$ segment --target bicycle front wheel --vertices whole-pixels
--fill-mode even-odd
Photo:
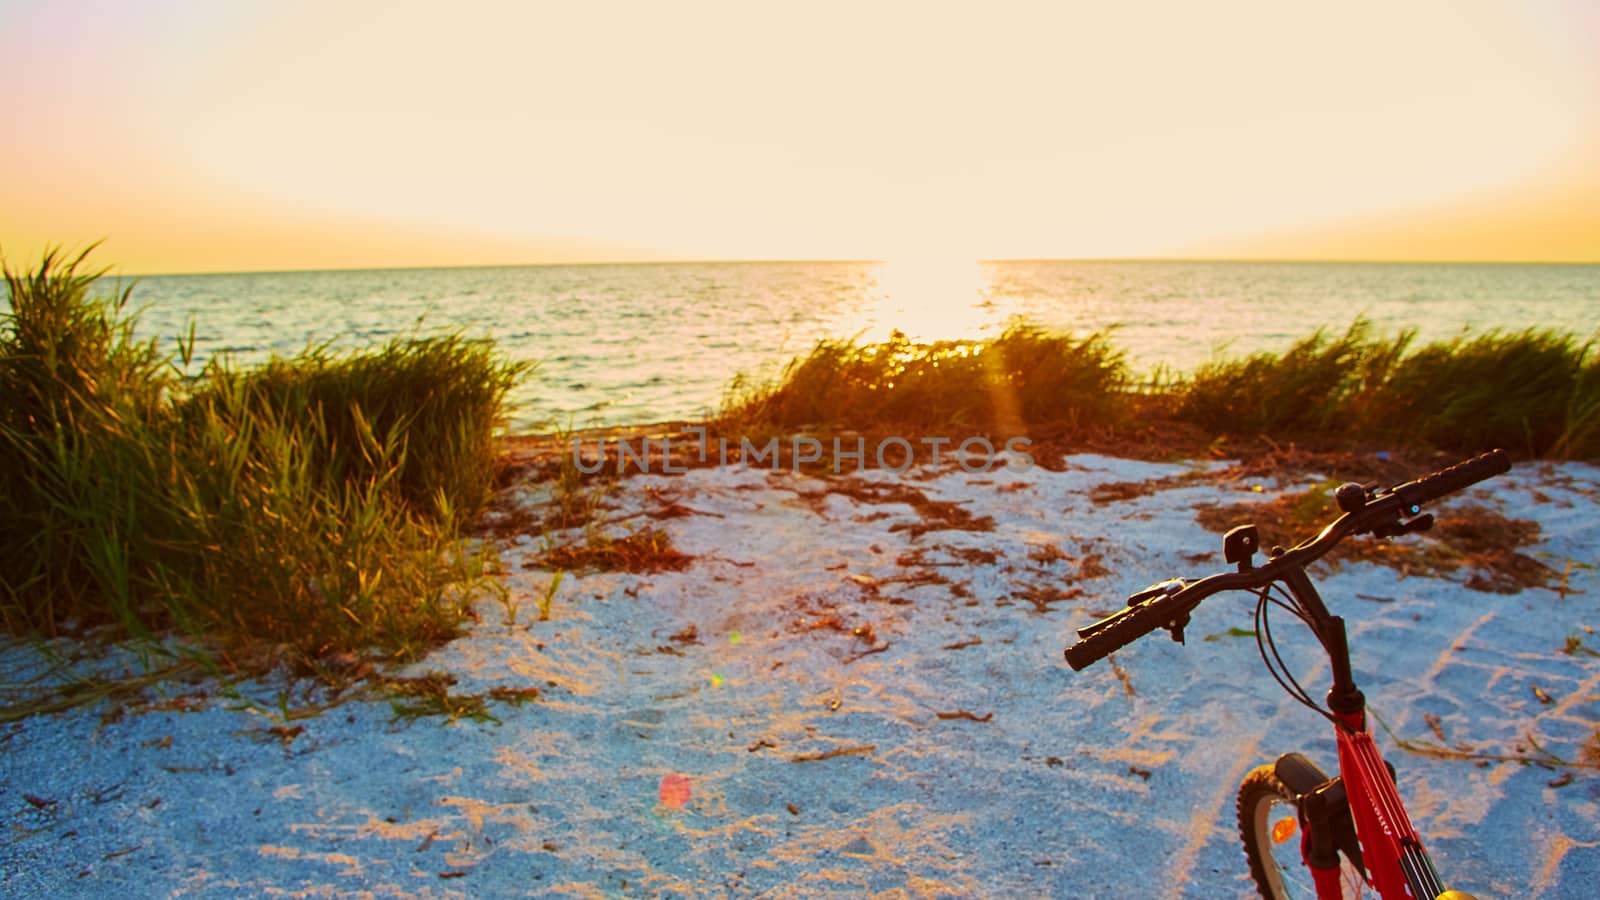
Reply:
[[[1317,895],[1311,871],[1302,861],[1300,824],[1294,794],[1277,778],[1273,765],[1262,765],[1252,770],[1243,781],[1238,793],[1237,806],[1239,828],[1252,876],[1262,897],[1268,900],[1315,900]],[[1343,898],[1353,900],[1370,895],[1360,870],[1340,852],[1340,878]]]

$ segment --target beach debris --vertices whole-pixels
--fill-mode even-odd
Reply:
[[[1572,772],[1568,771],[1563,773],[1558,777],[1547,782],[1547,785],[1552,788],[1560,788],[1572,783],[1574,777]]]
[[[209,700],[206,690],[196,690],[183,693],[179,693],[156,701],[150,701],[143,704],[143,710],[154,712],[177,712],[184,713],[195,712],[203,708]]]
[[[967,720],[982,723],[990,722],[994,715],[992,711],[980,716],[966,709],[959,709],[953,712],[936,712],[936,717],[941,720]]]
[[[726,518],[723,514],[688,507],[674,499],[664,497],[657,492],[656,499],[659,505],[647,515],[659,520],[678,518],[695,515],[717,518]],[[647,488],[647,494],[651,493]]]
[[[1118,663],[1113,655],[1108,657],[1113,673],[1122,684],[1127,695],[1132,697],[1137,695],[1128,672]]]
[[[832,613],[811,620],[803,625],[803,631],[830,630],[843,633],[846,629],[840,616]]]
[[[846,658],[842,663],[847,665],[857,661],[867,656],[887,651],[891,645],[887,640],[881,643]]]
[[[1099,485],[1090,491],[1090,500],[1098,505],[1105,505],[1110,503],[1129,500],[1153,494],[1156,489],[1148,482],[1116,482]]]
[[[42,798],[36,795],[30,794],[23,794],[24,800],[36,809],[44,810],[56,806],[58,801],[51,799]]]
[[[699,644],[697,626],[691,623],[678,632],[668,637],[671,642],[685,645],[692,644]]]
[[[1565,639],[1564,646],[1561,651],[1569,656],[1581,653],[1593,657],[1600,657],[1600,653],[1584,645],[1582,636],[1575,634],[1569,634]]]
[[[941,548],[957,560],[970,565],[992,565],[998,562],[1000,558],[999,552],[995,550],[975,547],[965,547],[947,546]]]
[[[789,813],[794,816],[799,816],[801,811],[799,806],[791,802],[786,804],[786,808]]]
[[[989,515],[978,517],[958,504],[941,501],[927,501],[925,506],[919,509],[925,518],[920,523],[897,523],[889,528],[890,533],[905,531],[912,540],[929,532],[943,530],[959,530],[985,532],[995,530],[995,520]]]
[[[595,531],[584,543],[557,546],[536,559],[537,566],[552,569],[590,571],[621,571],[638,574],[685,570],[695,558],[677,550],[667,532],[648,525],[620,537],[611,537]]]
[[[942,585],[950,583],[949,579],[935,571],[925,570],[907,574],[887,577],[878,582],[878,584],[900,584],[908,588],[913,588],[926,585]],[[879,597],[875,584],[872,589],[863,591],[864,595],[870,598]],[[955,565],[953,564],[931,563],[928,565]]]
[[[482,695],[453,693],[448,689],[456,684],[457,678],[452,674],[440,671],[431,671],[423,675],[414,677],[384,676],[379,684],[393,695],[389,701],[394,721],[419,718],[425,716],[445,716],[451,724],[462,718],[480,721],[499,722],[488,710]]]
[[[668,809],[681,809],[687,804],[692,794],[692,786],[689,778],[681,773],[673,772],[662,777],[658,786],[658,797],[661,805]]]
[[[540,697],[540,690],[536,687],[521,687],[497,686],[488,692],[489,698],[514,705],[520,705]]]
[[[1041,565],[1048,565],[1056,561],[1069,559],[1068,555],[1062,552],[1055,543],[1046,543],[1035,548],[1028,553],[1028,559]]]
[[[875,744],[842,747],[820,752],[798,754],[790,757],[790,761],[794,763],[821,761],[847,756],[871,754],[877,750]]]
[[[1077,598],[1085,593],[1084,589],[1076,586],[1065,589],[1053,586],[1043,586],[1033,585],[1025,588],[1015,594],[1018,599],[1025,600],[1033,606],[1033,612],[1040,614],[1049,614],[1053,603]]]
[[[1585,592],[1570,587],[1570,579],[1575,570],[1592,571],[1592,566],[1586,565],[1569,558],[1566,562],[1560,575],[1558,583],[1552,588],[1557,594],[1560,599],[1565,599],[1569,596],[1581,594]]]
[[[982,638],[977,636],[968,639],[943,646],[941,649],[949,651],[962,649],[983,644]]]
[[[768,740],[763,738],[746,748],[748,752],[756,752],[762,749],[776,749],[777,745]]]
[[[1542,704],[1549,705],[1554,704],[1555,700],[1536,683],[1531,683],[1530,686],[1534,695]]]
[[[1133,765],[1130,765],[1128,770],[1129,774],[1135,775],[1148,782],[1153,774],[1152,770]]]
[[[1233,626],[1224,631],[1206,635],[1202,640],[1208,642],[1214,642],[1229,637],[1243,637],[1254,638],[1259,635],[1256,631]]]
[[[1441,720],[1438,715],[1431,713],[1424,713],[1424,720],[1425,722],[1441,743],[1449,743],[1443,730]]]
[[[267,729],[268,734],[281,742],[286,749],[305,730],[305,726],[301,725],[288,726],[284,725],[274,725]]]
[[[451,870],[439,873],[438,877],[441,879],[453,879],[467,876],[467,872],[462,870]]]
[[[1129,481],[1105,483],[1092,488],[1089,494],[1090,501],[1100,506],[1150,496],[1161,491],[1190,486],[1207,477],[1202,469],[1141,481]]]
[[[848,497],[864,504],[903,504],[912,508],[921,518],[921,522],[899,522],[889,527],[890,533],[905,532],[914,539],[932,531],[955,530],[988,532],[995,529],[995,520],[989,516],[975,516],[960,503],[930,499],[922,490],[903,483],[870,481],[852,477],[830,479],[828,491]]]

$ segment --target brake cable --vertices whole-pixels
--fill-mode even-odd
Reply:
[[[1256,628],[1255,634],[1258,651],[1269,673],[1284,691],[1297,702],[1310,709],[1337,725],[1341,725],[1340,720],[1315,702],[1290,672],[1277,647],[1272,635],[1269,614],[1269,605],[1275,605],[1286,610],[1299,619],[1316,635],[1320,645],[1322,639],[1308,617],[1296,604],[1293,597],[1278,583],[1274,582],[1264,586],[1258,593],[1254,619]],[[1278,591],[1288,602],[1271,595],[1274,590]]]

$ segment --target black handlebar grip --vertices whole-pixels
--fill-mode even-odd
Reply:
[[[1472,459],[1467,460],[1395,488],[1394,493],[1400,496],[1406,503],[1417,506],[1456,492],[1483,480],[1508,472],[1511,467],[1510,459],[1504,450],[1496,449]]]
[[[1167,599],[1131,608],[1099,631],[1067,648],[1064,655],[1072,670],[1079,671],[1157,629],[1170,625],[1177,616],[1167,604]]]

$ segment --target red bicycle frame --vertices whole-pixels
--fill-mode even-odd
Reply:
[[[1354,684],[1343,618],[1330,615],[1303,568],[1289,573],[1284,582],[1307,612],[1329,655],[1334,682],[1327,695],[1337,741],[1340,776],[1368,880],[1383,900],[1433,900],[1445,889],[1401,801],[1394,780],[1367,727],[1364,696]],[[1314,836],[1308,826],[1302,848],[1304,860],[1312,872],[1319,900],[1340,900],[1342,893],[1337,857],[1329,853],[1321,859],[1332,866],[1316,866],[1309,848]]]
[[[1340,771],[1370,882],[1384,900],[1411,898],[1430,900],[1445,891],[1419,836],[1411,823],[1388,770],[1366,726],[1364,712],[1339,715],[1341,727],[1336,728]],[[1311,868],[1320,900],[1340,900],[1339,867],[1328,869]]]

